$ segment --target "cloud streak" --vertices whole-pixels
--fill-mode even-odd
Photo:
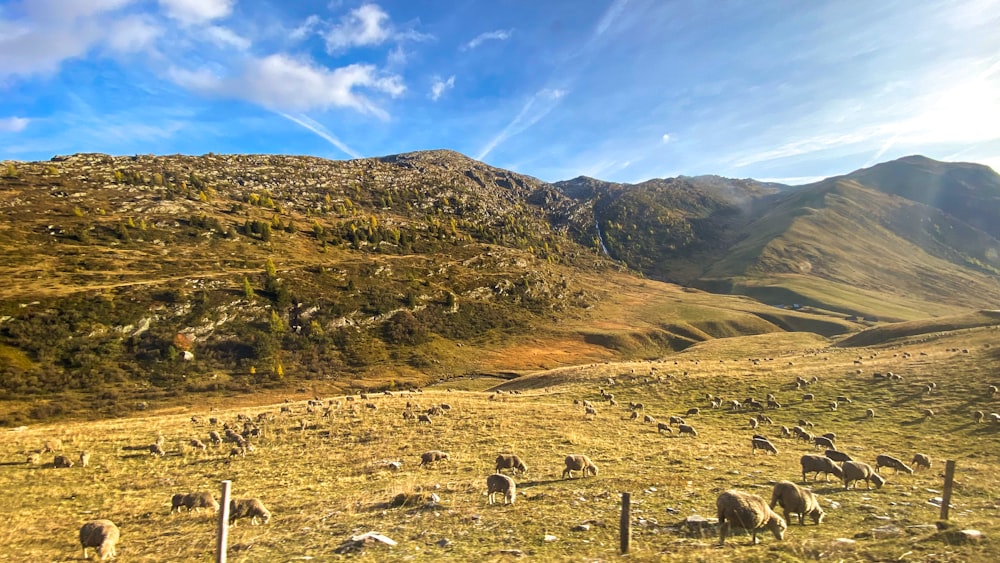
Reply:
[[[279,115],[301,126],[322,138],[352,158],[358,159],[363,157],[360,153],[351,148],[334,135],[322,125],[314,120],[303,114],[293,115],[282,112],[275,112]]]
[[[429,96],[432,101],[436,101],[448,90],[453,89],[455,82],[455,76],[451,75],[447,80],[443,80],[439,77],[435,77],[431,87],[431,91]]]
[[[31,119],[14,116],[0,119],[0,132],[18,133],[26,129],[30,122]]]
[[[471,50],[476,48],[485,42],[494,40],[499,41],[503,41],[509,39],[514,29],[501,30],[503,29],[482,33],[466,43],[460,46],[460,50]]]
[[[475,158],[481,161],[487,156],[498,146],[510,138],[523,132],[538,122],[551,112],[567,94],[566,90],[550,89],[544,89],[537,92],[529,98],[518,114],[507,126],[491,139]]]

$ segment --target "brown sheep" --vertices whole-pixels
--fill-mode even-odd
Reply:
[[[660,432],[664,432],[664,431],[669,434],[672,434],[672,430],[669,424],[667,423],[662,422],[658,422],[657,425],[657,431]]]
[[[802,469],[803,481],[807,481],[806,474],[812,472],[816,473],[814,480],[818,480],[819,473],[826,473],[826,482],[831,474],[838,478],[843,478],[843,473],[841,467],[828,457],[810,454],[800,457],[800,462]]]
[[[843,463],[842,475],[845,489],[849,489],[852,482],[863,480],[866,481],[867,489],[871,489],[871,483],[874,482],[877,489],[881,488],[885,480],[868,465],[861,462],[853,461]]]
[[[562,478],[572,478],[572,471],[581,471],[584,478],[589,474],[596,476],[598,475],[598,467],[590,460],[588,456],[579,454],[570,454],[565,459],[565,468],[562,474]]]
[[[230,526],[234,525],[237,519],[242,518],[251,518],[251,525],[256,525],[259,518],[264,524],[268,524],[271,518],[271,513],[263,504],[259,499],[253,498],[248,499],[234,499],[230,501],[230,505],[229,522]]]
[[[697,438],[698,434],[697,432],[691,425],[683,424],[678,426],[678,435],[687,434]]]
[[[67,456],[59,455],[54,457],[53,466],[57,468],[70,468],[75,464]]]
[[[488,499],[488,504],[494,504],[496,492],[504,494],[504,504],[514,504],[516,496],[516,485],[511,477],[497,473],[487,477]]]
[[[772,453],[777,456],[778,450],[771,442],[766,439],[762,439],[755,437],[752,440],[752,456],[757,449]]]
[[[838,462],[853,461],[853,460],[849,454],[833,449],[829,449],[825,451],[824,455],[834,461]]]
[[[445,452],[437,450],[431,450],[421,454],[421,463],[417,466],[424,466],[439,461],[450,460],[449,454]]]
[[[175,511],[179,512],[182,507],[189,511],[194,510],[196,511],[201,508],[207,508],[213,511],[218,511],[220,507],[219,503],[215,500],[211,492],[205,491],[191,493],[180,493],[173,495],[171,513]]]
[[[808,515],[817,526],[821,523],[825,515],[819,503],[818,498],[811,490],[802,488],[790,481],[780,481],[774,486],[770,506],[773,510],[777,504],[783,507],[785,520],[790,523],[789,514],[794,513],[798,515],[800,525],[804,525],[804,517]]]
[[[883,454],[881,454],[876,457],[876,464],[875,471],[880,474],[880,468],[884,466],[893,468],[895,472],[904,471],[909,474],[913,474],[913,469],[907,466],[900,460],[891,456]]]
[[[87,548],[96,548],[101,561],[116,557],[116,546],[120,538],[120,530],[111,520],[101,519],[86,522],[80,529],[79,538],[83,551],[83,559],[89,559]]]
[[[915,467],[915,469],[918,468],[930,469],[931,465],[931,460],[927,455],[920,453],[916,453],[911,462]]]
[[[519,471],[523,474],[526,473],[526,466],[519,456],[512,454],[508,455],[500,454],[496,459],[496,473],[500,473],[502,469],[512,469],[515,474]]]
[[[783,540],[787,524],[783,518],[776,513],[769,507],[764,499],[756,495],[733,490],[722,492],[717,500],[717,516],[720,528],[720,545],[724,545],[725,540],[732,527],[739,527],[749,530],[752,535],[752,544],[758,544],[757,534],[760,530],[767,529],[771,531],[777,540]]]

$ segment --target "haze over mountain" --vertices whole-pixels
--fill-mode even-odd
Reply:
[[[625,185],[583,177],[552,184],[485,164],[451,151],[423,151],[376,158],[341,161],[273,155],[131,156],[80,154],[39,162],[5,162],[0,179],[0,248],[5,256],[0,287],[0,388],[7,397],[113,389],[141,399],[168,392],[243,389],[321,379],[349,389],[405,385],[472,373],[518,373],[545,367],[613,359],[658,357],[713,338],[798,330],[831,336],[853,333],[874,322],[922,319],[1000,307],[1000,242],[996,237],[1000,176],[986,167],[909,157],[801,187],[712,176],[666,178]],[[111,394],[94,408],[110,413],[124,404]]]

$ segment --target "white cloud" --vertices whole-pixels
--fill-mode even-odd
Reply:
[[[186,25],[202,24],[230,16],[236,0],[157,0],[168,16]]]
[[[163,30],[147,18],[139,15],[132,15],[117,21],[113,23],[107,38],[107,44],[112,50],[120,52],[131,53],[142,51],[150,48],[163,33]]]
[[[603,35],[607,30],[618,18],[622,14],[629,0],[615,0],[609,8],[605,11],[597,25],[594,32],[595,36]]]
[[[663,143],[667,143],[671,141],[671,135],[668,133],[664,133],[661,138]]]
[[[451,75],[447,80],[443,80],[439,77],[435,77],[432,84],[430,96],[431,100],[436,101],[444,94],[444,92],[453,88],[455,81],[455,76]]]
[[[387,57],[387,65],[391,67],[402,67],[406,62],[408,58],[408,54],[402,46],[403,45],[396,45],[389,53]]]
[[[477,160],[482,160],[499,145],[508,139],[528,129],[542,119],[555,108],[567,93],[565,90],[553,89],[544,89],[537,92],[529,98],[518,114],[505,128],[492,138],[476,157]]]
[[[302,24],[297,27],[289,34],[289,38],[293,41],[300,41],[313,34],[322,21],[317,15],[309,15]]]
[[[511,35],[513,31],[512,29],[508,30],[498,30],[482,33],[460,47],[461,50],[469,50],[474,49],[486,41],[493,40],[498,40],[502,41],[508,39]]]
[[[4,132],[17,133],[22,131],[27,127],[31,119],[13,116],[12,117],[0,118],[0,132]]]
[[[344,143],[321,124],[303,114],[293,115],[281,112],[278,112],[279,115],[307,129],[330,143],[346,154],[356,159],[362,158],[362,155]]]
[[[27,17],[34,21],[54,21],[58,20],[65,21],[91,17],[103,13],[114,11],[133,3],[136,0],[31,0],[23,3],[24,11]]]
[[[334,26],[324,34],[328,52],[337,52],[349,47],[381,44],[389,38],[391,34],[389,28],[384,25],[388,22],[389,16],[377,4],[364,4],[342,17],[340,23]]]
[[[203,30],[209,40],[219,47],[231,47],[244,52],[250,48],[251,42],[247,39],[237,34],[228,28],[220,26],[209,26]]]
[[[324,110],[334,107],[348,108],[383,119],[388,119],[388,113],[355,89],[363,88],[397,97],[406,90],[399,75],[380,74],[373,65],[354,64],[332,70],[307,60],[296,59],[284,54],[276,54],[258,59],[250,59],[238,76],[222,77],[204,68],[197,70],[171,69],[168,74],[178,84],[200,92],[247,100],[277,112],[302,112],[312,110]]]

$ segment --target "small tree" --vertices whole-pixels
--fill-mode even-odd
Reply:
[[[254,291],[248,279],[249,278],[244,277],[243,281],[244,297],[248,300],[253,300],[255,296]]]

